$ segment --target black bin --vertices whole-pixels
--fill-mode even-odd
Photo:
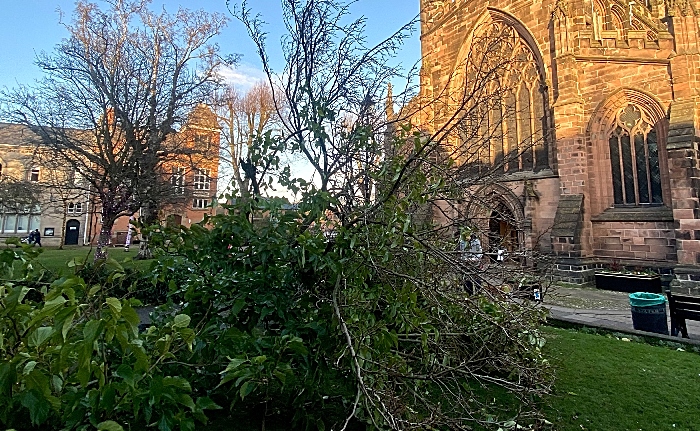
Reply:
[[[667,335],[669,333],[667,321],[666,306],[666,299],[663,295],[643,292],[636,292],[629,295],[633,324],[634,329],[649,332]]]

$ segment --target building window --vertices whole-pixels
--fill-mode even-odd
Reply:
[[[71,202],[67,204],[67,212],[70,214],[81,214],[83,211],[83,202],[79,202],[75,203]]]
[[[185,180],[185,167],[173,167],[172,170],[171,180],[170,181],[175,193],[181,195],[185,193],[185,186],[184,188]],[[197,178],[195,175],[195,182]]]
[[[514,27],[504,22],[494,21],[483,28],[474,38],[472,51],[465,61],[465,80],[454,100],[460,105],[456,108],[464,110],[463,119],[457,129],[459,146],[455,159],[465,161],[468,169],[493,170],[508,173],[524,171],[538,171],[549,168],[549,149],[547,88],[544,83],[544,74],[535,51],[520,35]]]
[[[31,182],[38,182],[40,178],[40,168],[36,167],[33,167],[29,173],[29,178],[27,179]]]
[[[209,200],[207,199],[194,199],[193,202],[193,208],[196,209],[204,209],[208,207],[209,205]]]
[[[38,229],[40,225],[40,208],[36,206],[34,207],[26,207],[19,210],[7,208],[0,209],[0,233],[9,234],[21,234],[29,232],[31,230]]]
[[[212,138],[210,134],[196,133],[194,139],[195,148],[201,150],[209,150],[212,142]]]
[[[619,111],[616,120],[611,129],[608,136],[612,177],[614,204],[620,206],[660,205],[663,201],[659,160],[658,138],[656,130],[644,116],[641,110],[633,105],[629,105]]]
[[[210,171],[207,169],[195,169],[194,181],[193,185],[195,190],[210,190],[210,183],[211,181],[209,175]]]
[[[77,172],[78,171],[73,171],[71,181],[73,186],[76,187],[80,187],[83,185],[84,179],[81,173]]]

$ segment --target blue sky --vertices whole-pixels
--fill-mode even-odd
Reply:
[[[19,84],[30,84],[42,75],[34,63],[36,53],[50,50],[68,34],[60,23],[59,9],[63,12],[65,21],[70,20],[74,4],[74,0],[3,0],[3,9],[0,15],[0,40],[2,44],[0,51],[0,87],[13,87]],[[390,35],[418,14],[419,0],[360,0],[352,7],[353,17],[365,16],[367,20],[367,35],[369,42],[379,42]],[[230,73],[230,80],[244,88],[262,75],[254,47],[241,24],[233,18],[227,27],[217,39],[223,54],[239,53],[243,56],[238,69]],[[281,9],[279,0],[249,0],[249,5],[269,23],[268,45],[277,48],[281,30]],[[168,11],[175,12],[179,5],[188,8],[227,13],[226,0],[154,0],[153,7],[164,6]],[[411,40],[407,43],[398,58],[408,69],[420,58],[419,32],[416,28]],[[269,52],[273,61],[279,56],[279,49],[273,49]]]

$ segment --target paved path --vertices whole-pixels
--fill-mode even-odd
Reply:
[[[577,288],[559,287],[546,295],[543,306],[549,308],[551,317],[569,322],[583,324],[588,326],[619,330],[628,332],[633,330],[628,294],[620,292],[614,292],[591,288]],[[700,322],[687,320],[687,325],[689,337],[695,340],[700,340]],[[668,325],[670,330],[670,318],[667,307]]]

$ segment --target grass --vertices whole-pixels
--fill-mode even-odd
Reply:
[[[38,263],[54,273],[67,273],[73,271],[66,265],[75,258],[79,262],[91,261],[94,256],[95,247],[67,246],[61,250],[55,247],[44,247],[44,252],[40,254],[37,259]],[[134,259],[138,253],[138,245],[131,248],[130,252],[125,252],[123,247],[119,247],[109,248],[108,253],[109,257],[114,259],[128,267],[130,266],[142,270],[146,270],[150,264],[150,261],[129,261],[129,259]]]
[[[546,351],[557,371],[555,391],[546,410],[547,418],[555,424],[555,429],[562,431],[573,430],[655,430],[700,430],[700,355],[639,343],[623,341],[614,337],[588,334],[565,329],[545,328],[544,331],[548,341]]]

